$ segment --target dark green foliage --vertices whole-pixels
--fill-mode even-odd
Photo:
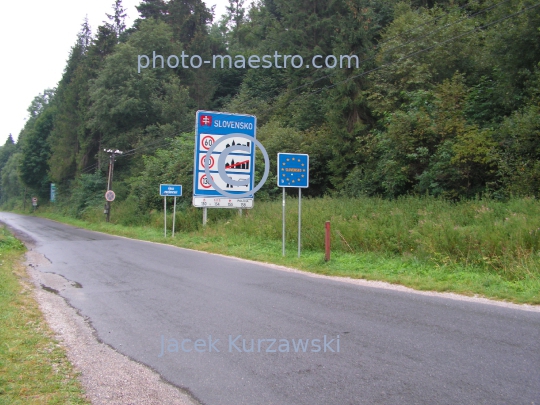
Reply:
[[[79,133],[83,132],[84,124],[82,107],[84,106],[84,99],[87,95],[87,77],[84,77],[82,65],[85,58],[85,48],[84,43],[88,41],[82,34],[77,43],[72,49],[64,75],[58,86],[55,97],[55,103],[57,110],[54,126],[51,132],[49,142],[51,148],[50,165],[50,175],[53,180],[59,183],[75,177],[78,168],[77,159],[80,146],[79,139]],[[87,159],[80,163],[85,164]],[[89,29],[86,25],[83,29]]]
[[[10,134],[4,145],[0,149],[0,171],[4,167],[7,162],[12,154],[15,152],[16,148],[14,141],[11,134]]]
[[[12,154],[0,172],[0,202],[3,204],[10,203],[14,203],[14,199],[20,197],[23,191],[23,187],[20,180],[20,173],[19,169],[22,155],[19,151]]]
[[[188,206],[191,187],[193,140],[182,133],[192,133],[196,109],[209,109],[257,115],[259,138],[271,157],[270,179],[257,196],[262,199],[278,198],[280,191],[275,184],[275,164],[277,152],[309,153],[311,166],[310,187],[304,194],[315,197],[328,194],[382,196],[389,199],[409,194],[429,194],[458,201],[486,193],[501,199],[512,195],[538,195],[540,187],[539,111],[540,105],[540,14],[533,1],[424,1],[338,0],[334,1],[270,0],[249,4],[241,0],[231,0],[225,16],[217,16],[200,0],[143,0],[138,7],[140,17],[132,28],[125,29],[122,1],[116,0],[108,21],[93,33],[85,20],[56,91],[37,97],[29,108],[30,118],[16,145],[9,141],[0,150],[2,199],[21,194],[22,184],[45,194],[51,179],[67,194],[87,188],[88,177],[80,184],[83,172],[105,177],[107,157],[103,148],[122,149],[127,155],[116,160],[115,183],[119,198],[143,217],[162,205],[155,188],[161,182],[178,182],[184,185],[183,205]],[[212,61],[212,55],[230,55],[233,60],[252,55],[300,55],[305,62],[303,67],[253,68],[238,65],[230,69],[206,66],[167,68],[167,57],[184,53]],[[306,68],[314,55],[358,57],[358,63],[336,68]],[[136,64],[141,54],[149,57],[150,65],[140,70]],[[78,216],[86,207],[76,202]],[[257,177],[262,177],[263,167],[257,164]],[[153,68],[153,54],[164,56],[157,59]]]
[[[193,175],[192,171],[193,166],[194,134],[183,134],[180,136],[171,140],[167,149],[160,149],[152,156],[143,156],[144,167],[140,174],[132,179],[131,184],[132,184],[133,196],[141,213],[146,213],[152,209],[161,208],[163,205],[163,198],[159,196],[158,189],[160,184],[179,184],[183,185],[183,195],[179,202],[182,207],[190,206]]]
[[[159,19],[163,18],[166,14],[167,6],[164,0],[142,0],[140,4],[136,7],[138,11],[141,16],[141,18],[146,19],[150,18]]]
[[[22,157],[20,163],[20,178],[24,184],[34,190],[41,196],[47,196],[49,189],[49,178],[48,174],[49,170],[50,146],[48,140],[50,134],[53,129],[54,119],[57,110],[55,106],[49,104],[49,97],[50,93],[46,93],[35,98],[34,102],[29,110],[31,117],[25,126],[19,137],[21,148]]]
[[[508,192],[517,195],[533,195],[540,198],[540,105],[528,107],[522,111],[517,112],[503,122],[500,128],[497,136],[501,142],[500,152],[498,156],[500,169],[500,174],[504,185],[504,189]]]
[[[167,4],[168,13],[166,21],[173,29],[174,37],[181,43],[189,46],[193,48],[193,42],[203,39],[207,31],[207,24],[211,23],[213,18],[211,11],[206,8],[205,4],[200,0],[170,0]]]
[[[506,114],[510,112],[506,106],[505,97],[497,87],[498,80],[487,76],[482,76],[478,84],[473,86],[469,94],[464,112],[467,118],[471,121],[477,123],[482,126],[488,126],[491,124],[499,124]]]
[[[69,201],[70,214],[78,218],[82,217],[86,211],[96,206],[103,205],[104,190],[106,190],[107,180],[100,172],[90,174],[81,174],[73,185],[72,190],[71,197]]]

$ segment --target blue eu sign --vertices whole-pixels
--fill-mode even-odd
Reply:
[[[278,153],[278,157],[277,164],[278,168],[277,179],[277,185],[280,187],[309,188],[309,155],[305,154]]]

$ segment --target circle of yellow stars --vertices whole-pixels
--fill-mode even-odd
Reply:
[[[285,180],[290,183],[295,183],[295,180],[288,177],[286,173],[283,173],[282,174],[282,177],[285,177]],[[286,165],[286,162],[293,160],[291,161],[296,161],[296,158],[292,157],[293,158],[286,158],[286,160],[287,161],[282,163],[282,166],[287,166]],[[305,164],[306,163],[300,163],[302,167],[305,167]],[[301,178],[305,178],[305,174],[302,174],[301,173]],[[282,173],[283,172],[285,171],[285,168],[283,167],[281,169]],[[304,173],[307,171],[305,170],[307,169],[303,168],[302,171]],[[301,162],[300,158],[299,160],[298,158],[298,162]],[[283,179],[282,182],[283,184]]]

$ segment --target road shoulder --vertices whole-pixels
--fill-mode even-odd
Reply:
[[[35,287],[35,297],[46,320],[67,352],[68,358],[80,375],[81,382],[90,401],[95,405],[163,405],[196,405],[200,403],[191,398],[188,393],[164,381],[159,374],[147,367],[119,353],[97,339],[93,330],[86,320],[58,294],[65,289],[77,287],[61,276],[40,271],[40,267],[44,268],[50,263],[44,256],[30,249],[26,255],[27,272]]]

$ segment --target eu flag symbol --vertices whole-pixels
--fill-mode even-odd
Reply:
[[[305,154],[279,153],[277,163],[278,168],[277,179],[277,183],[278,187],[284,187],[307,188],[309,187],[309,155]]]

